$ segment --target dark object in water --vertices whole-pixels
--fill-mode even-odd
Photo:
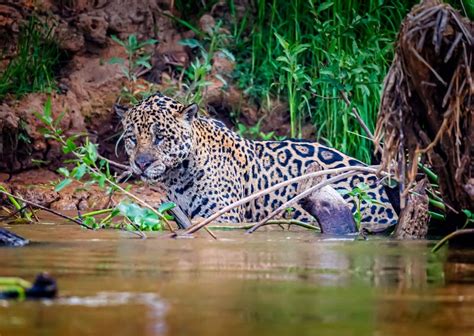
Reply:
[[[336,190],[329,186],[326,186],[314,192],[300,203],[303,209],[307,211],[317,219],[322,233],[328,234],[343,235],[351,233],[356,233],[357,229],[355,223],[351,210],[340,194]]]
[[[301,207],[317,219],[322,233],[338,235],[344,235],[357,232],[357,228],[351,210],[341,195],[333,188],[329,186],[325,186],[320,189],[314,191],[300,202]],[[300,184],[301,191],[309,188],[322,181],[322,177],[318,177],[307,180]],[[317,163],[310,165],[307,169],[306,173],[320,171],[321,167]]]
[[[21,247],[26,245],[29,244],[29,240],[23,238],[5,229],[1,228],[0,229],[0,246]]]
[[[9,280],[9,285],[7,289],[3,291],[0,291],[0,299],[19,299],[23,298],[30,299],[41,299],[46,298],[50,299],[56,297],[57,293],[57,284],[55,279],[51,277],[48,273],[41,273],[37,275],[37,276],[32,286],[28,288],[24,288],[25,281],[18,279],[17,284],[12,283],[11,284]],[[0,277],[0,287],[2,280]]]

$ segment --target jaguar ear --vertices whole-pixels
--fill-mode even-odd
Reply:
[[[197,104],[194,103],[184,108],[181,112],[181,113],[185,120],[191,123],[195,117],[196,117],[199,110],[199,108]]]
[[[122,105],[115,103],[113,106],[113,112],[121,119],[123,119],[126,113],[129,109],[129,108],[123,105]]]

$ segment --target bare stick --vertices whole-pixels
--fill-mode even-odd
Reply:
[[[130,166],[125,165],[111,160],[106,158],[103,156],[99,154],[98,153],[98,158],[107,162],[111,165],[125,171],[130,171]]]
[[[0,216],[0,220],[2,221],[6,221],[10,218],[18,214],[18,213],[22,213],[25,209],[29,207],[30,206],[26,205],[20,208],[21,209],[16,209],[15,211],[4,216]]]
[[[426,60],[424,60],[422,56],[412,47],[411,46],[410,50],[420,62],[424,64],[439,81],[445,86],[447,86],[447,84],[446,82]]]
[[[352,112],[355,117],[367,135],[377,148],[378,151],[382,152],[382,148],[380,144],[376,141],[375,140],[374,136],[367,126],[363,120],[355,107],[352,107]],[[351,104],[345,92],[341,90],[340,91],[341,95],[343,99],[349,108]]]
[[[195,232],[227,212],[237,207],[247,203],[259,197],[263,196],[281,188],[290,184],[303,180],[324,175],[335,174],[339,174],[348,171],[362,171],[377,174],[379,166],[351,166],[349,167],[334,168],[306,174],[276,184],[271,187],[252,194],[221,209],[200,223],[194,225],[185,231],[185,234],[190,234]],[[388,175],[387,173],[383,173],[384,175]]]
[[[294,197],[288,201],[282,204],[282,205],[272,212],[265,218],[256,224],[250,229],[246,233],[252,233],[265,223],[271,219],[279,213],[292,205],[298,201],[306,197],[316,190],[317,190],[325,186],[338,181],[343,178],[353,175],[357,172],[354,171],[350,171],[328,179],[313,186],[307,189],[303,192]]]
[[[319,227],[298,220],[290,219],[289,220],[283,219],[279,219],[275,220],[269,220],[261,226],[272,225],[289,225],[287,226],[293,225],[302,227],[311,230],[320,231]],[[251,228],[258,223],[240,223],[240,225],[214,225],[209,227],[213,229],[230,230],[247,230]]]
[[[39,204],[33,203],[35,202],[28,201],[19,196],[16,196],[0,189],[0,193],[1,193],[19,200],[24,203],[48,212],[67,220],[68,220],[77,224],[90,230],[94,230],[93,228],[76,219],[63,214],[51,209],[45,207]]]
[[[131,221],[128,217],[124,217],[134,229],[138,232],[139,236],[143,239],[146,239],[147,238],[146,234],[142,232],[138,226],[139,225],[137,225]]]

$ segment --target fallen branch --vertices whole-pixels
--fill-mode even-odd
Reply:
[[[277,209],[272,212],[265,218],[256,224],[250,229],[246,233],[252,233],[265,223],[284,210],[313,193],[315,191],[323,187],[331,184],[340,180],[340,179],[348,177],[353,175],[357,172],[353,171],[348,171],[350,172],[343,173],[334,177],[330,178],[311,187],[302,192],[288,201],[279,206]]]
[[[16,196],[10,193],[0,189],[0,193],[4,194],[10,197],[12,197],[22,202],[31,206],[53,214],[57,216],[77,224],[89,230],[93,230],[95,229],[85,224],[79,220],[75,218],[68,216],[49,208],[43,206],[34,202],[26,200],[20,196]],[[143,233],[139,233],[132,231],[127,231],[146,239],[146,235]]]
[[[16,196],[10,193],[0,189],[0,193],[14,198],[24,203],[48,212],[67,220],[68,220],[77,224],[85,228],[90,230],[94,230],[93,228],[83,223],[79,220],[68,216],[51,209],[45,207],[39,204],[29,201],[26,200],[19,196]]]
[[[303,175],[281,182],[261,191],[256,192],[229,205],[216,212],[205,220],[199,223],[194,225],[185,231],[184,234],[190,234],[195,232],[207,225],[227,212],[237,207],[247,203],[259,197],[266,195],[283,187],[299,181],[320,176],[332,174],[338,174],[352,170],[356,171],[360,171],[377,174],[379,166],[352,166],[350,167],[345,167],[329,169],[310,173]],[[176,233],[171,236],[176,238]],[[388,175],[387,173],[383,173],[381,174]]]
[[[290,226],[293,225],[316,231],[320,231],[319,227],[297,220],[289,219],[291,220],[280,219],[275,220],[269,220],[261,226],[274,225],[286,225]],[[223,230],[247,230],[253,227],[257,223],[242,223],[239,225],[213,225],[208,227],[212,229]]]

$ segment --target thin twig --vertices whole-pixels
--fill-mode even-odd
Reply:
[[[287,226],[293,225],[302,227],[311,230],[320,231],[319,227],[297,220],[292,219],[288,220],[282,219],[275,220],[270,220],[263,224],[263,226],[270,225],[289,225]],[[221,230],[247,230],[253,227],[257,223],[241,223],[238,225],[215,225],[209,226],[209,228]]]
[[[126,172],[131,170],[131,167],[127,165],[122,164],[111,160],[99,154],[98,153],[98,158],[107,162],[111,165],[125,171]]]
[[[95,229],[85,224],[79,220],[75,218],[68,216],[56,211],[49,208],[47,208],[39,204],[26,200],[20,196],[16,196],[12,194],[2,190],[0,190],[0,193],[2,193],[6,195],[14,198],[21,201],[22,202],[31,206],[53,214],[57,216],[75,223],[89,230],[95,231]],[[138,236],[143,237],[144,234],[141,235],[133,231],[128,231],[127,229],[127,232],[138,235]]]
[[[23,212],[28,206],[27,204],[19,209],[17,209],[13,212],[8,214],[9,215],[4,216],[0,216],[0,220],[5,221],[19,213]]]
[[[303,192],[299,193],[299,194],[288,201],[279,206],[276,210],[272,211],[269,215],[259,222],[255,224],[252,228],[247,231],[247,233],[252,233],[265,223],[284,210],[300,200],[306,197],[315,191],[323,187],[338,181],[343,178],[353,175],[357,172],[354,171],[349,171],[333,177],[319,183],[307,189]]]
[[[410,50],[420,62],[424,64],[432,73],[444,86],[448,86],[447,85],[446,81],[442,78],[430,64],[412,47],[411,46]]]
[[[26,204],[28,204],[34,207],[51,213],[62,218],[73,222],[77,224],[90,230],[94,230],[93,228],[87,225],[76,219],[63,214],[51,209],[45,207],[36,203],[29,201],[26,200],[19,196],[16,196],[0,189],[0,193],[2,193],[6,195],[17,199]]]
[[[125,216],[124,218],[128,221],[131,226],[138,232],[139,236],[143,239],[147,239],[147,237],[145,233],[141,231],[139,227],[132,221],[127,217]]]
[[[474,229],[463,229],[461,230],[457,230],[448,235],[442,239],[435,245],[431,251],[431,252],[435,252],[441,248],[447,241],[457,236],[463,235],[466,234],[474,234]]]
[[[367,135],[376,147],[379,152],[382,152],[382,148],[380,144],[376,141],[375,140],[373,133],[370,131],[368,127],[364,121],[361,117],[358,111],[355,107],[352,107],[352,112],[355,117]],[[350,107],[351,103],[348,98],[346,94],[343,90],[340,90],[341,95],[347,106]]]
[[[118,184],[111,180],[105,175],[103,175],[105,180],[110,184],[118,189],[123,193],[132,198],[136,201],[149,209],[160,218],[164,221],[170,231],[174,233],[173,229],[165,217],[150,205],[132,193],[123,188]],[[94,172],[99,174],[100,172],[91,166],[90,169]]]
[[[223,208],[201,222],[194,225],[185,231],[185,234],[190,234],[195,232],[213,221],[230,210],[247,203],[259,197],[266,195],[283,187],[299,181],[324,175],[337,174],[352,170],[361,171],[377,174],[379,166],[351,166],[349,167],[333,168],[306,174],[281,182],[263,190],[254,193],[231,204]],[[175,233],[172,237],[176,237]]]

